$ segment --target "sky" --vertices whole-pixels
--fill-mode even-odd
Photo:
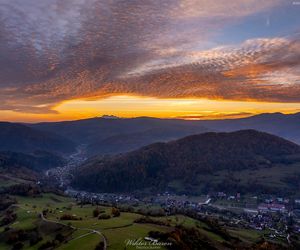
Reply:
[[[216,0],[150,0],[146,1],[134,0],[129,1],[125,0],[0,0],[0,120],[30,122],[68,120],[92,117],[108,114],[123,117],[149,116],[162,118],[205,119],[238,118],[268,112],[296,113],[300,111],[300,0],[238,0],[234,1]]]

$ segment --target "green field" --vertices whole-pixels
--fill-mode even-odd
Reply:
[[[17,177],[5,174],[2,174],[0,170],[0,188],[13,186],[14,185],[22,183],[30,183],[30,181],[27,181],[21,178],[17,178]]]
[[[10,228],[15,229],[31,230],[38,227],[42,234],[43,240],[34,246],[30,246],[28,242],[25,244],[23,249],[38,249],[44,243],[48,241],[52,241],[57,233],[56,228],[51,231],[51,227],[56,227],[56,223],[42,221],[39,215],[44,209],[48,209],[47,219],[53,221],[64,223],[65,225],[71,225],[77,229],[74,230],[68,229],[68,226],[65,227],[65,231],[70,234],[69,241],[60,245],[56,249],[78,249],[77,246],[84,246],[84,249],[95,249],[96,245],[103,240],[101,236],[95,233],[91,233],[86,229],[101,231],[106,237],[108,245],[108,249],[123,249],[125,245],[125,241],[129,239],[134,239],[143,238],[148,235],[148,231],[159,231],[163,232],[173,229],[153,224],[140,224],[134,223],[134,220],[142,216],[135,213],[121,213],[120,217],[115,217],[105,220],[99,220],[93,217],[93,211],[97,206],[87,205],[81,206],[76,204],[73,200],[67,197],[60,196],[53,194],[43,194],[42,197],[33,198],[16,196],[18,202],[17,206],[13,208],[17,215],[16,221],[10,224]],[[70,214],[82,219],[81,220],[63,221],[59,219],[62,214]],[[0,237],[0,250],[11,249],[12,246],[3,242]],[[99,207],[100,210],[104,210],[106,214],[111,214],[111,207]],[[0,227],[0,234],[4,232],[4,227]],[[128,247],[126,249],[136,249]]]
[[[135,223],[135,220],[142,217],[140,214],[134,213],[121,212],[120,216],[101,220],[93,216],[93,209],[98,208],[103,214],[111,214],[111,207],[96,206],[88,205],[79,205],[72,199],[67,197],[56,195],[49,192],[38,197],[27,197],[15,196],[18,203],[11,208],[17,215],[17,219],[9,225],[10,230],[23,230],[27,232],[39,231],[42,240],[30,247],[29,241],[23,241],[24,245],[22,249],[31,250],[39,249],[43,245],[48,242],[56,242],[55,249],[77,250],[79,246],[83,249],[92,250],[102,241],[104,241],[103,236],[105,237],[107,244],[107,249],[115,250],[124,249],[127,240],[142,239],[151,231],[170,232],[174,230],[175,226],[183,226],[187,228],[196,228],[203,236],[212,241],[221,244],[226,241],[218,233],[214,232],[206,222],[196,220],[183,215],[177,215],[157,217],[150,217],[153,222],[145,223]],[[262,237],[263,233],[252,230],[232,228],[226,229],[232,236],[240,238],[244,242],[253,243]],[[12,249],[12,244],[7,244],[5,238],[5,227],[0,227],[0,249],[8,250]],[[67,214],[79,219],[67,220],[60,220],[61,216]],[[42,219],[40,213],[47,208],[46,221]],[[64,241],[60,242],[57,241],[58,234],[64,235]],[[133,246],[127,246],[126,249],[138,249]],[[154,222],[164,222],[162,226]]]

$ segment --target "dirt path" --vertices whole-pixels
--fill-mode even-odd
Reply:
[[[41,219],[46,222],[50,223],[54,223],[59,225],[66,226],[72,229],[77,230],[82,230],[89,231],[89,232],[83,235],[77,237],[73,239],[71,240],[73,240],[85,237],[91,234],[95,233],[99,235],[103,240],[104,244],[104,250],[107,250],[107,240],[105,236],[99,231],[94,229],[88,228],[84,228],[76,227],[59,222],[54,220],[50,220],[44,217],[44,214],[41,212],[39,212],[40,216]],[[26,208],[16,204],[14,204],[9,207],[15,207],[20,208],[27,211],[28,211],[32,212]]]
[[[104,250],[108,249],[107,248],[107,241],[105,236],[99,231],[94,229],[88,228],[83,228],[71,226],[65,224],[54,220],[50,220],[45,218],[42,212],[40,214],[42,220],[49,223],[54,223],[65,226],[69,227],[76,230],[82,230],[89,231],[89,233],[85,234],[71,240],[73,240],[78,239],[89,235],[95,233],[102,237],[104,244]]]

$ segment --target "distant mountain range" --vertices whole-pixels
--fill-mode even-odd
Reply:
[[[164,142],[174,140],[185,136],[194,134],[207,132],[207,130],[201,126],[192,126],[188,123],[189,124],[176,124],[174,121],[174,124],[168,125],[162,123],[161,127],[155,127],[144,131],[132,133],[117,134],[101,140],[96,140],[92,143],[88,145],[87,151],[89,155],[106,154],[113,154],[122,153],[134,150],[146,145],[156,142]]]
[[[262,114],[245,118],[238,119],[216,120],[204,121],[200,121],[200,124],[211,130],[222,131],[228,132],[233,131],[244,129],[253,129],[273,134],[294,142],[300,145],[300,113],[291,114],[273,113],[265,113],[267,114]]]
[[[270,176],[271,183],[288,179],[291,175],[300,175],[300,165],[294,166],[300,162],[300,146],[276,136],[253,130],[244,130],[230,133],[206,133],[198,135],[189,136],[182,139],[165,143],[155,143],[132,152],[114,156],[100,157],[91,159],[76,172],[73,184],[80,189],[104,192],[130,192],[140,190],[147,190],[158,191],[168,188],[181,189],[186,193],[195,193],[210,190],[229,190],[235,184],[234,190],[244,190],[254,192],[267,188],[272,188],[264,178],[260,178],[261,171],[267,171],[266,176]],[[246,179],[244,183],[241,179],[235,178],[236,174]],[[276,183],[275,188],[279,188]],[[288,168],[288,174],[285,173]]]
[[[88,155],[107,154],[112,154],[130,151],[154,142],[173,140],[188,135],[200,133],[209,131],[197,122],[181,120],[148,118],[146,117],[139,117],[141,118],[120,119],[94,118],[82,120],[50,123],[41,123],[29,125],[30,127],[48,132],[59,134],[72,140],[79,144],[88,144]]]
[[[277,113],[271,114],[263,114],[246,118],[239,119],[217,120],[207,120],[191,121],[176,119],[160,119],[144,117],[121,119],[114,117],[114,119],[96,118],[73,121],[56,122],[32,124],[27,124],[29,127],[47,132],[56,133],[73,141],[77,144],[87,144],[88,155],[113,154],[130,151],[154,142],[163,142],[178,139],[184,136],[212,131],[219,132],[227,132],[245,129],[253,129],[270,133],[300,144],[300,113],[288,115]]]

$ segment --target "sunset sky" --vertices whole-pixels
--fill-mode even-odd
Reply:
[[[265,112],[278,112],[289,113],[300,112],[300,0],[238,0],[234,1],[216,0],[129,0],[42,0],[0,0],[0,120],[32,122],[79,119],[107,114],[125,117],[148,116],[167,118],[200,119],[237,118]]]

